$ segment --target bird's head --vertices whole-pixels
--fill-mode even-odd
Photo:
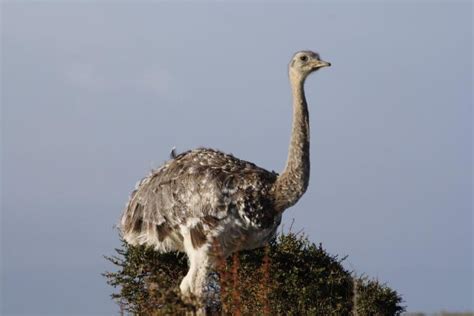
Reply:
[[[323,67],[331,66],[332,65],[328,62],[321,60],[319,54],[311,51],[302,51],[295,53],[289,65],[289,72],[290,78],[298,79],[303,80],[310,74],[315,71]]]

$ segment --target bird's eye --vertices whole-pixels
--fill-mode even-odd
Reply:
[[[308,57],[304,55],[300,57],[300,60],[303,61],[307,61]]]

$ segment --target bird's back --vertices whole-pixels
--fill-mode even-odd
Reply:
[[[211,149],[200,148],[179,154],[139,182],[136,189],[132,194],[122,217],[122,231],[126,240],[141,243],[155,244],[157,248],[163,251],[177,249],[181,238],[180,227],[184,225],[201,225],[203,230],[210,230],[228,217],[241,220],[242,224],[259,230],[277,226],[278,215],[274,209],[271,191],[278,174],[258,167],[252,163],[238,159],[233,156]]]

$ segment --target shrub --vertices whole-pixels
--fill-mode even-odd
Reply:
[[[257,315],[399,315],[404,311],[399,294],[385,285],[367,278],[353,278],[350,273],[342,267],[341,263],[344,259],[329,255],[322,247],[310,242],[304,235],[290,232],[278,236],[265,247],[236,254],[218,264],[217,271],[211,272],[209,276],[207,310],[208,314]],[[105,258],[118,267],[118,271],[104,273],[108,283],[120,291],[111,295],[125,312],[140,315],[180,314],[195,311],[193,306],[185,303],[180,299],[178,285],[187,272],[187,261],[185,255],[177,252],[161,254],[144,246],[132,246],[123,241],[122,248],[116,249],[117,255]]]
[[[376,280],[372,280],[367,277],[361,277],[353,279],[356,286],[356,307],[357,315],[377,315],[381,316],[398,315],[405,311],[404,307],[400,305],[402,301],[401,297],[395,290],[391,289],[385,284],[383,284]]]

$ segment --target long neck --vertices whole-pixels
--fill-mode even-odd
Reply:
[[[274,189],[276,209],[282,212],[285,209],[295,204],[305,192],[308,186],[310,171],[310,137],[309,116],[307,104],[304,92],[304,79],[297,77],[290,77],[293,97],[293,120],[291,137],[287,162],[285,168],[278,178],[275,183]]]

